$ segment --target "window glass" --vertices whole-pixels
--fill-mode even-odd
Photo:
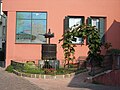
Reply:
[[[96,27],[100,32],[100,38],[102,43],[106,42],[105,41],[105,35],[104,37],[105,29],[105,19],[107,18],[103,17],[90,17],[89,19],[88,17],[88,22],[89,20],[88,24],[93,26],[97,26]],[[89,43],[89,41],[86,42]],[[89,40],[89,39],[88,38],[88,40]]]
[[[68,19],[68,20],[64,20],[67,21],[67,23],[65,23],[65,25],[68,25],[68,28],[71,28],[73,26],[78,24],[78,25],[81,25],[82,24],[82,22],[85,22],[83,20],[84,17],[81,17],[81,16],[68,16],[66,19]],[[82,38],[74,37],[75,38],[75,41],[72,41],[73,44],[82,44],[83,43],[83,39]],[[69,23],[67,24],[67,23]],[[65,27],[67,27],[65,26]],[[66,28],[67,29],[67,28]]]
[[[32,19],[46,19],[46,13],[42,13],[36,12],[37,13],[32,13]]]
[[[34,30],[35,32],[38,31],[36,32],[42,34],[46,33],[46,20],[32,20],[32,30],[34,34]]]
[[[31,42],[36,42],[34,41],[39,42],[40,40],[42,44],[43,41],[43,43],[47,41],[46,40],[43,35],[44,34],[46,33],[46,20],[32,20],[32,35],[36,36],[36,38],[31,40],[33,41]]]
[[[22,33],[27,34],[31,34],[31,20],[17,20],[17,30],[16,34],[24,34]]]
[[[92,26],[96,26],[97,29],[99,29],[99,19],[92,19]]]
[[[71,28],[73,26],[79,24],[77,25],[81,25],[81,18],[70,18],[69,21],[69,28]]]
[[[17,18],[20,19],[31,19],[31,13],[29,12],[17,12]]]
[[[47,25],[46,22],[47,24],[46,16],[46,12],[44,15],[42,11],[42,15],[41,12],[33,13],[35,12],[17,12],[16,27],[16,43],[46,43],[46,40],[44,36],[42,35],[45,34],[47,29],[46,30]],[[43,16],[40,16],[41,15]]]

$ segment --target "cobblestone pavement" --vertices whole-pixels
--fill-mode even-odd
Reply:
[[[99,85],[87,83],[84,82],[84,80],[87,75],[87,73],[81,73],[81,74],[74,76],[76,77],[61,79],[44,79],[30,78],[26,78],[26,79],[42,88],[42,89],[47,90],[120,90],[120,87],[115,87],[109,86]]]
[[[87,73],[83,73],[75,76],[76,77],[61,79],[45,79],[29,78],[23,78],[15,75],[11,73],[8,73],[1,68],[0,69],[0,90],[120,90],[120,87],[114,87],[110,86],[98,85],[87,83],[84,82],[84,80],[87,75]]]
[[[27,80],[21,77],[15,75],[11,73],[9,73],[3,70],[5,69],[1,68],[0,69],[0,90],[44,90],[42,89],[36,85],[35,85]]]

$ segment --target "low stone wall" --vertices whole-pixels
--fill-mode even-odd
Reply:
[[[75,73],[68,74],[62,75],[48,75],[36,74],[32,74],[20,72],[16,71],[18,70],[13,70],[13,74],[14,73],[19,76],[24,77],[36,78],[49,79],[60,79],[73,77],[75,74]]]
[[[14,69],[20,70],[21,68],[21,71],[24,67],[24,63],[22,63],[11,60],[11,65],[12,65]]]

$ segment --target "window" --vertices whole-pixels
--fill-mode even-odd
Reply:
[[[66,18],[65,16],[64,29],[67,30],[73,26],[77,24],[82,25],[84,22],[84,16],[67,16]],[[83,39],[81,38],[75,37],[76,41],[72,41],[73,44],[83,44]]]
[[[45,12],[17,12],[16,15],[16,43],[46,43],[46,38],[42,35],[45,34],[47,29],[46,30],[47,24],[47,13]]]
[[[90,18],[88,18],[88,23],[89,25],[96,26],[97,29],[100,30],[100,38],[101,38],[101,41],[103,43],[105,42],[104,32],[105,33],[105,20],[107,19],[105,17],[90,17]],[[88,40],[89,40],[89,39]],[[88,41],[89,42],[89,41]]]

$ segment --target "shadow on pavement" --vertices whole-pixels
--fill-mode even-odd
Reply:
[[[86,78],[89,76],[88,73],[89,72],[86,72],[82,73],[78,75],[77,75],[74,77],[73,78],[68,85],[68,87],[76,88],[80,88],[81,89],[82,88],[86,90],[120,90],[120,87],[108,86],[97,84],[93,84],[89,82],[85,82]]]

